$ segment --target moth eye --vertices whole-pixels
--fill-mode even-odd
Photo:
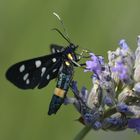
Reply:
[[[42,61],[38,60],[36,61],[35,62],[36,68],[40,67],[41,66],[41,62]]]
[[[19,69],[20,72],[23,72],[25,69],[25,65],[21,65]]]

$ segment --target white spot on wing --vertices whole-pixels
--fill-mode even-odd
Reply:
[[[21,65],[19,69],[20,72],[23,72],[25,69],[25,65]]]
[[[53,69],[52,73],[53,71],[53,73],[57,71],[57,69]]]
[[[24,81],[27,80],[27,79],[29,75],[29,73],[26,73],[23,78]]]
[[[47,78],[48,81],[50,79],[50,75],[48,74],[46,78]]]
[[[38,60],[36,61],[35,62],[36,68],[40,67],[41,66],[41,62],[42,61]]]
[[[45,74],[46,68],[47,67],[44,67],[40,70],[42,71],[41,76],[43,76],[44,72]]]
[[[52,61],[55,62],[56,62],[56,58],[53,58]]]
[[[29,84],[30,82],[28,78],[26,81],[26,84]]]
[[[52,53],[55,53],[55,49],[53,47],[52,49]]]

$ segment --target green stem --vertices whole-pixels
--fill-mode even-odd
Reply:
[[[75,140],[83,140],[83,139],[91,129],[91,127],[89,126],[85,126],[78,134],[74,139]]]

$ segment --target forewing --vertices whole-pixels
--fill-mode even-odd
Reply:
[[[41,88],[45,86],[49,83],[49,81],[56,77],[62,62],[62,53],[55,53],[57,54],[53,54],[40,57],[24,61],[17,63],[12,66],[7,70],[6,74],[6,78],[16,86],[19,88],[24,89],[32,89],[40,85],[40,84],[43,85]],[[48,75],[49,73],[50,77],[48,79]],[[55,68],[55,72],[53,74],[53,72]]]
[[[55,54],[53,53],[58,53],[64,51],[65,48],[62,46],[54,44],[52,44],[51,43],[50,48],[51,53]]]
[[[58,58],[57,63],[53,64],[48,70],[47,68],[47,72],[46,70],[42,77],[39,83],[38,88],[40,89],[46,86],[50,81],[51,80],[57,77],[58,73],[60,69],[61,64],[62,66],[62,61],[63,60],[59,59]]]

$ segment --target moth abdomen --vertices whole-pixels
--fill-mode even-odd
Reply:
[[[56,113],[59,109],[62,104],[63,104],[66,93],[66,91],[62,89],[58,88],[55,88],[54,95],[52,97],[49,107],[48,115],[56,114]]]

